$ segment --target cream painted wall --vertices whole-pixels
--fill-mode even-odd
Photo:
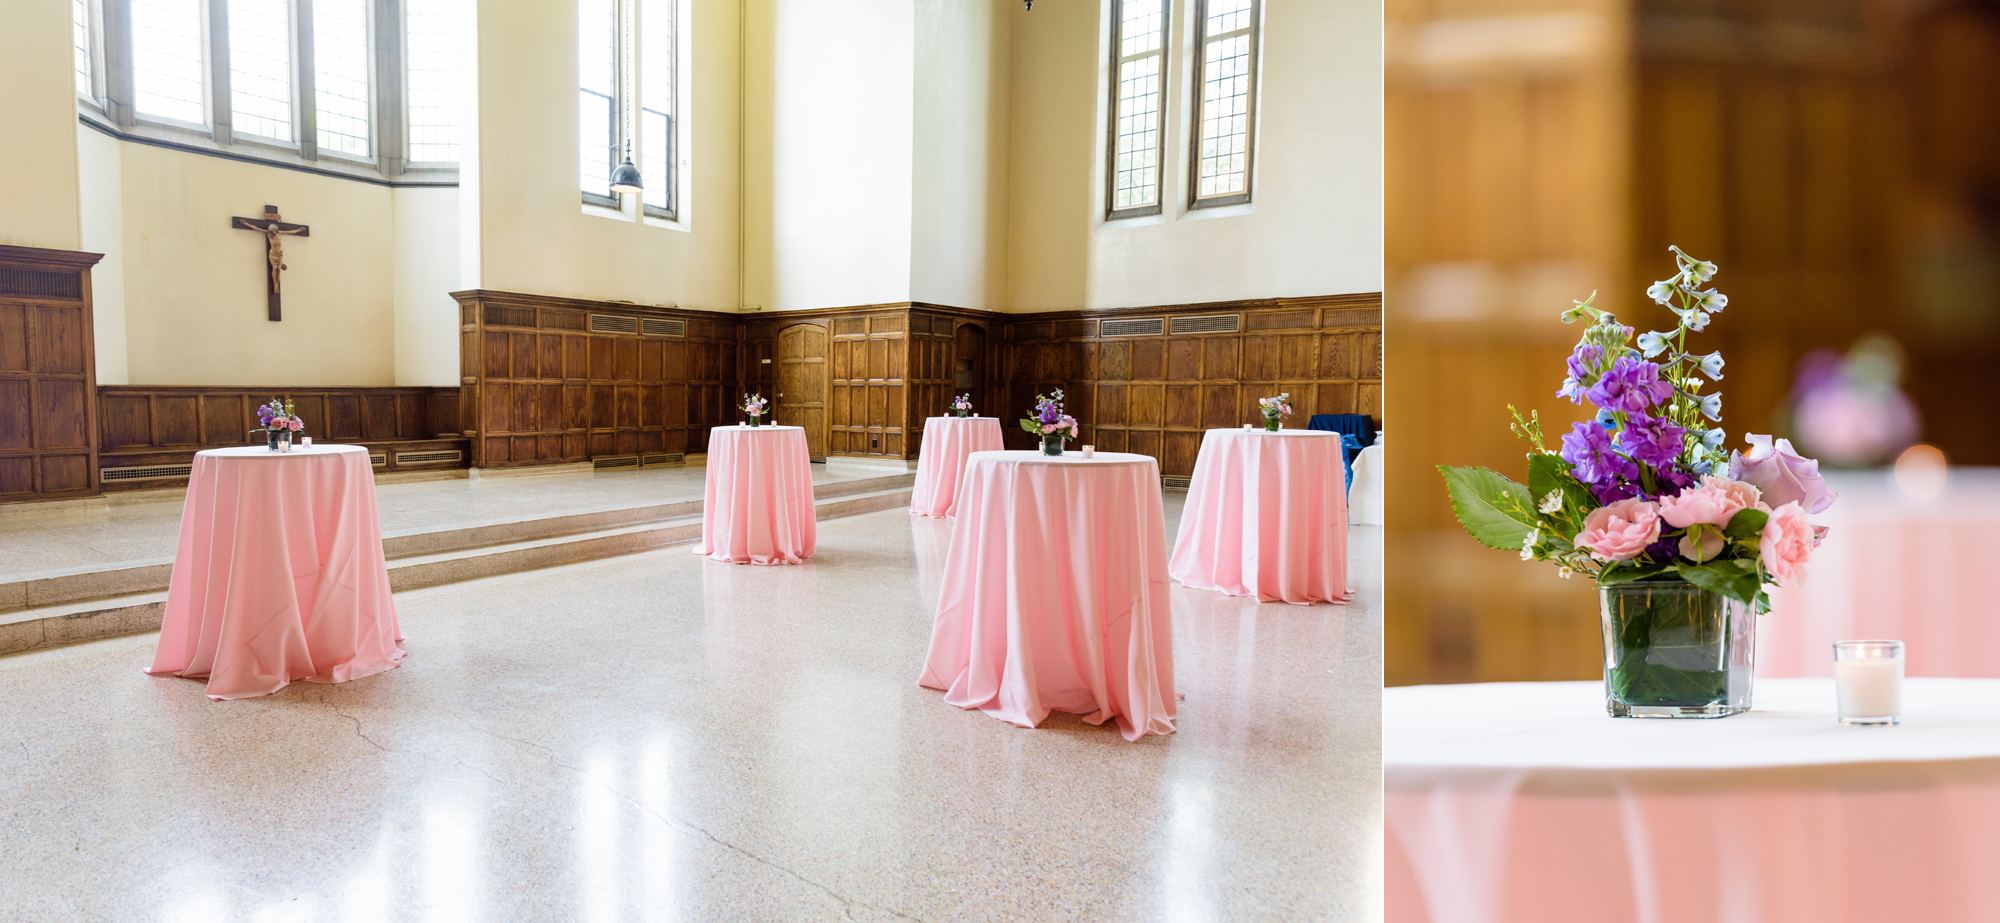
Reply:
[[[92,301],[97,383],[102,384],[129,384],[125,298],[122,143],[95,129],[76,123],[74,127],[79,175],[92,177],[92,182],[80,186],[79,203],[81,248],[105,255],[92,270]]]
[[[399,386],[456,386],[460,383],[459,308],[449,293],[460,289],[458,188],[401,187],[391,191],[393,253],[394,381]]]
[[[578,187],[576,14],[574,4],[547,0],[491,0],[477,5],[478,58],[474,70],[481,107],[476,124],[477,140],[464,156],[477,162],[460,176],[465,208],[476,253],[467,256],[467,287],[733,311],[737,303],[736,3],[731,0],[682,0],[683,50],[689,54],[681,99],[685,163],[679,221],[670,226],[584,211]]]
[[[1018,6],[1010,0],[917,0],[916,11],[910,298],[917,301],[996,310],[1005,304],[1007,168],[1010,12]]]
[[[0,244],[74,250],[81,246],[77,158],[77,116],[71,39],[70,4],[47,0],[20,0],[8,3],[0,34],[0,125],[6,126],[4,143],[0,143]]]
[[[393,195],[388,187],[132,143],[122,143],[124,288],[130,381],[162,385],[387,386],[395,383]],[[264,204],[277,204],[286,220],[311,226],[310,238],[286,238],[282,322],[267,321],[262,235],[230,227],[230,217],[260,215]]]
[[[746,201],[746,253],[744,302],[774,311],[911,300],[912,183],[916,0],[855,0],[838,4],[817,0],[747,0],[753,33],[746,85],[746,146],[754,153],[746,167],[746,182],[755,190]]]
[[[1175,3],[1176,40],[1169,66],[1169,133],[1166,141],[1165,216],[1109,222],[1102,220],[1106,105],[1110,78],[1106,16],[1100,4],[1045,4],[1052,16],[1023,28],[1042,8],[1016,20],[1011,299],[1017,311],[1110,307],[1381,291],[1381,6],[1373,0],[1267,0],[1263,24],[1257,147],[1252,204],[1193,212],[1185,208],[1189,143],[1192,3]],[[1076,92],[1087,79],[1095,95]]]

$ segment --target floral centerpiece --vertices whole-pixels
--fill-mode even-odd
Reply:
[[[1280,431],[1283,417],[1291,415],[1293,410],[1289,402],[1289,392],[1273,397],[1260,398],[1258,402],[1265,421],[1265,430],[1272,432]]]
[[[1019,421],[1023,430],[1041,436],[1044,455],[1057,456],[1063,455],[1063,441],[1067,438],[1079,438],[1079,428],[1076,420],[1063,412],[1062,402],[1064,395],[1060,389],[1055,389],[1050,396],[1037,395],[1034,415]]]
[[[267,435],[267,447],[272,451],[279,451],[281,442],[289,443],[304,427],[303,419],[298,416],[293,402],[280,398],[275,398],[269,403],[257,408],[256,414],[263,428],[249,431],[255,433],[261,432]]]
[[[1485,468],[1442,468],[1459,522],[1480,542],[1557,566],[1564,577],[1583,572],[1598,584],[1603,626],[1606,708],[1615,717],[1720,717],[1749,709],[1755,617],[1770,608],[1765,586],[1804,582],[1809,558],[1826,530],[1807,521],[1835,501],[1812,461],[1796,455],[1787,440],[1746,434],[1749,452],[1725,451],[1720,392],[1703,389],[1724,377],[1720,352],[1696,356],[1687,347],[1688,334],[1701,332],[1727,304],[1726,295],[1704,288],[1718,268],[1672,247],[1678,272],[1648,289],[1649,296],[1680,320],[1673,330],[1639,334],[1585,299],[1561,315],[1564,322],[1590,321],[1572,355],[1558,396],[1596,407],[1595,419],[1574,424],[1555,449],[1546,445],[1538,415],[1513,413],[1512,431],[1530,443],[1526,486]]]
[[[970,417],[973,409],[969,394],[955,396],[949,406],[955,417],[963,418]]]
[[[761,419],[768,406],[768,401],[759,394],[745,394],[741,408],[749,417],[748,427],[757,427],[761,425]]]

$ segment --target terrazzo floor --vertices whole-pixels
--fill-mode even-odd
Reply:
[[[706,468],[691,466],[542,475],[453,478],[378,484],[376,490],[383,537],[412,533],[702,498]],[[149,491],[138,500],[117,496],[99,506],[69,503],[50,511],[20,511],[19,506],[0,510],[0,582],[122,566],[169,563],[175,551],[184,491]],[[894,475],[896,471],[812,464],[815,484]]]
[[[398,594],[409,657],[402,669],[334,687],[300,682],[262,699],[210,703],[196,681],[145,676],[156,636],[133,636],[0,659],[0,920],[291,921],[1039,920],[1380,920],[1380,529],[1352,528],[1351,604],[1294,608],[1173,586],[1179,733],[1134,742],[1061,713],[1032,731],[956,708],[917,684],[950,525],[890,511],[825,522],[809,565],[765,568],[712,563],[679,548]],[[1169,536],[1181,495],[1168,494]]]

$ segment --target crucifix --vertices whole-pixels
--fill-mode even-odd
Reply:
[[[309,226],[283,222],[276,206],[266,204],[262,218],[232,217],[231,228],[246,229],[263,233],[267,239],[268,283],[268,320],[281,321],[280,282],[280,272],[287,268],[283,261],[281,238],[288,235],[309,236]]]

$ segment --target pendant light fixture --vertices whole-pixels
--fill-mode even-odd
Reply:
[[[640,193],[643,189],[643,177],[631,159],[631,127],[628,123],[629,107],[625,93],[619,93],[620,122],[625,134],[625,155],[623,160],[613,171],[610,178],[610,189],[615,193]],[[633,24],[627,20],[625,4],[621,2],[619,20],[624,39],[624,59],[620,63],[619,81],[636,86],[636,80],[625,81],[626,71],[634,65],[631,43]]]
[[[642,175],[631,159],[630,148],[631,146],[629,136],[626,142],[625,158],[612,172],[609,189],[618,193],[640,193],[643,188]]]

